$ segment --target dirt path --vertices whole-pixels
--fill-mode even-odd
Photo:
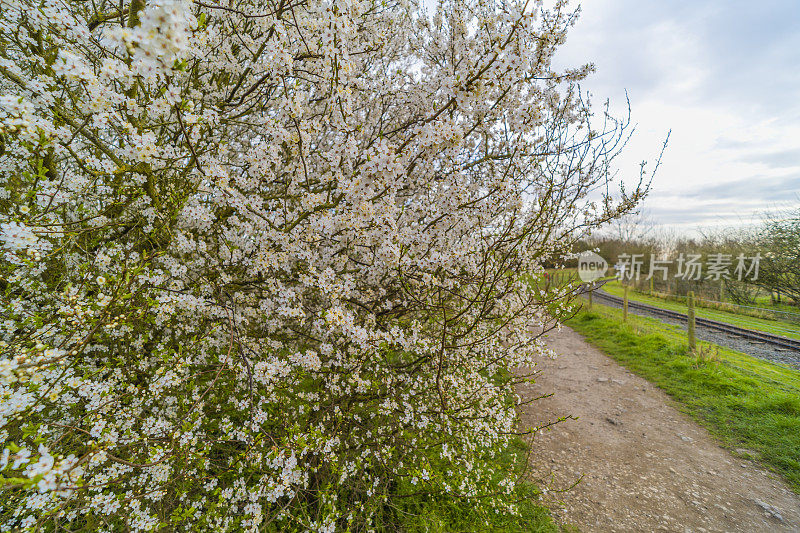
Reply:
[[[550,332],[548,344],[560,356],[554,360],[543,359],[537,368],[542,371],[534,384],[521,386],[518,393],[524,398],[553,392],[555,396],[534,402],[520,413],[524,425],[540,425],[559,416],[570,414],[580,418],[561,423],[537,436],[533,444],[532,469],[541,486],[550,484],[553,489],[566,488],[583,475],[581,483],[567,493],[550,492],[546,497],[556,518],[562,523],[575,525],[582,531],[759,532],[800,531],[800,499],[783,482],[750,461],[738,458],[719,446],[707,431],[675,408],[674,402],[664,393],[641,378],[632,374],[583,340],[576,332],[565,327],[560,333]]]

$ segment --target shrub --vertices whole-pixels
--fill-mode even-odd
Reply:
[[[453,494],[508,513],[514,477],[500,475],[488,460],[514,433],[515,406],[505,400],[513,378],[499,370],[528,362],[543,346],[527,328],[565,310],[567,293],[533,290],[520,276],[538,276],[543,262],[565,250],[580,233],[631,209],[647,190],[642,180],[619,199],[592,204],[586,195],[608,182],[608,167],[628,123],[609,122],[593,130],[591,112],[574,86],[591,68],[553,72],[550,61],[575,16],[560,3],[548,13],[519,2],[445,1],[431,18],[412,2],[255,2],[20,0],[3,4],[0,31],[0,283],[2,316],[0,436],[2,440],[3,526],[81,530],[251,530],[368,530],[402,491]]]

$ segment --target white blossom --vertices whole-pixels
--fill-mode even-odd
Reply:
[[[608,185],[612,141],[623,135],[624,123],[598,133],[575,85],[591,68],[555,72],[551,60],[573,17],[562,1],[546,12],[540,2],[443,1],[429,17],[415,1],[194,2],[182,0],[110,3],[66,0],[0,0],[0,429],[0,471],[16,484],[4,492],[0,528],[79,528],[102,522],[108,531],[145,531],[163,527],[195,531],[255,531],[267,524],[303,531],[369,531],[403,482],[434,493],[449,492],[504,506],[495,489],[511,490],[514,481],[482,459],[507,444],[516,424],[509,368],[535,364],[535,355],[549,353],[531,325],[552,327],[567,307],[565,297],[536,284],[546,261],[553,261],[582,232],[635,207],[645,188],[628,189],[622,201],[593,204],[587,195]]]

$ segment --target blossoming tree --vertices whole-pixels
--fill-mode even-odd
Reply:
[[[3,527],[63,530],[367,530],[377,525],[402,487],[481,500],[503,512],[514,510],[503,499],[515,480],[485,460],[515,432],[515,404],[508,399],[514,377],[504,371],[546,351],[531,325],[549,325],[565,309],[566,295],[543,292],[536,283],[544,264],[584,231],[630,210],[647,190],[642,181],[611,199],[608,168],[624,137],[624,124],[606,120],[598,131],[576,85],[591,68],[555,72],[550,63],[574,16],[560,3],[548,12],[536,1],[451,0],[428,16],[414,0],[0,0],[0,465]]]

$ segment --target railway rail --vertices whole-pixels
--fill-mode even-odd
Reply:
[[[800,353],[800,340],[793,339],[773,334],[746,329],[719,321],[696,317],[696,325],[744,338],[748,340],[795,351]],[[653,306],[646,304],[629,300],[628,305],[629,309],[637,309],[654,315],[685,322],[689,322],[686,314]],[[617,297],[600,290],[594,290],[594,297],[614,304],[621,307],[623,303],[623,298]]]

